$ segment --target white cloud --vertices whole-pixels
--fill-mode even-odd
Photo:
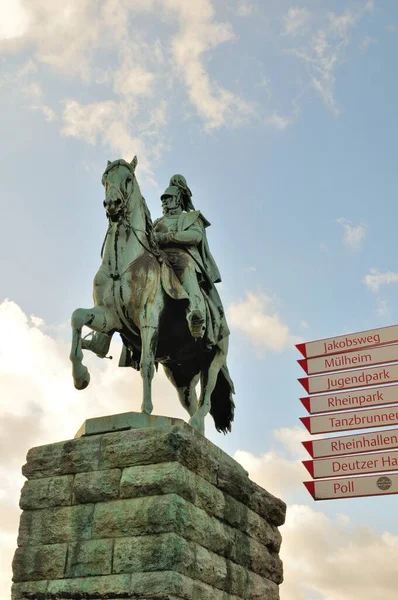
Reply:
[[[21,37],[26,33],[29,23],[29,17],[28,12],[23,5],[22,0],[13,0],[12,2],[8,2],[2,7],[0,25],[0,40],[9,40]]]
[[[385,318],[390,317],[390,310],[388,302],[386,300],[378,299],[378,305],[376,310],[376,314],[380,317]]]
[[[285,130],[289,125],[293,123],[293,119],[289,117],[280,115],[279,113],[275,113],[265,119],[266,126],[267,125],[281,131]]]
[[[327,22],[314,33],[309,44],[301,48],[294,48],[289,51],[303,61],[309,69],[311,86],[317,91],[327,109],[336,117],[340,114],[340,110],[336,103],[335,92],[336,70],[344,60],[344,53],[350,41],[350,31],[364,15],[373,9],[373,2],[368,2],[355,10],[348,9],[339,15],[330,11],[327,16]]]
[[[367,274],[363,280],[366,286],[373,292],[377,293],[380,289],[380,287],[389,284],[398,282],[398,274],[390,271],[383,273],[380,272],[376,269],[370,269],[370,273]]]
[[[344,218],[340,218],[336,220],[342,227],[344,232],[343,237],[343,243],[349,248],[354,251],[359,251],[361,248],[367,233],[367,226],[363,224],[360,224],[356,226],[352,225],[350,221]]]
[[[305,8],[292,7],[288,11],[284,18],[284,34],[293,36],[299,33],[303,33],[303,32],[311,17],[311,14],[309,10]]]
[[[275,311],[272,299],[264,293],[256,294],[252,292],[246,292],[246,299],[232,304],[228,308],[228,318],[232,327],[242,332],[250,341],[254,346],[261,350],[266,350],[274,352],[281,352],[288,348],[292,348],[299,338],[292,336],[288,326],[281,321],[279,314]]]
[[[2,483],[0,502],[0,600],[8,600],[11,580],[11,560],[15,550],[19,517],[18,498],[24,479],[20,472],[27,451],[30,447],[72,438],[85,419],[95,416],[141,410],[142,383],[140,374],[131,369],[117,368],[117,358],[121,347],[119,343],[114,343],[111,353],[116,359],[112,361],[101,361],[89,353],[85,352],[85,361],[91,373],[91,385],[83,392],[76,391],[73,386],[69,356],[69,343],[53,337],[40,317],[28,318],[14,302],[6,301],[0,304],[0,417],[0,476]],[[156,413],[187,419],[187,412],[180,406],[175,390],[161,371],[155,376],[153,394]]]
[[[246,0],[238,0],[236,7],[236,12],[237,16],[242,17],[250,17],[253,13],[255,8],[253,3]]]
[[[38,104],[36,105],[31,105],[30,108],[32,111],[36,111],[41,112],[44,116],[44,117],[47,122],[51,122],[56,121],[57,117],[54,111],[48,106],[44,104]]]
[[[362,41],[360,44],[360,49],[362,53],[365,53],[367,50],[371,45],[375,45],[378,43],[376,39],[370,36],[366,36]]]

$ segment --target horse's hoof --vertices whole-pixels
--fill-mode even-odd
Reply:
[[[193,417],[189,420],[189,424],[196,430],[203,435],[204,435],[205,431],[204,430],[204,422],[202,419],[198,419],[194,417]]]
[[[87,372],[83,378],[78,380],[74,379],[74,387],[78,390],[83,390],[87,388],[90,382],[90,375],[88,371]]]

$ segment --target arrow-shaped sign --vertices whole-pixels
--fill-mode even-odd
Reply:
[[[398,342],[398,325],[391,326],[328,338],[297,344],[296,348],[300,351],[304,358],[311,358],[319,356],[324,356],[336,354],[343,352],[355,351],[391,343]]]
[[[323,375],[312,377],[299,378],[299,381],[309,394],[317,394],[323,392],[334,392],[353,388],[366,387],[378,384],[391,383],[398,382],[398,365],[389,365],[382,367],[378,367],[367,369],[347,371],[342,373]]]
[[[369,453],[360,455],[339,457],[327,459],[302,461],[307,470],[314,479],[343,476],[352,475],[361,475],[369,473],[388,471],[398,471],[398,451],[391,452]]]
[[[318,481],[307,481],[303,483],[315,500],[335,499],[370,496],[374,496],[394,494],[398,493],[398,474],[390,474],[388,475],[377,475],[358,477],[333,479]]]
[[[301,442],[312,458],[319,458],[361,453],[371,451],[390,450],[398,448],[398,429],[391,429],[374,432],[355,434],[307,441]]]
[[[356,352],[348,352],[332,356],[320,357],[309,359],[299,359],[298,362],[305,372],[310,375],[319,374],[328,372],[339,371],[360,367],[397,362],[398,360],[398,345],[395,344],[387,346],[382,346],[377,348],[373,348]]]
[[[393,404],[398,403],[398,385],[382,386],[369,389],[352,392],[346,392],[335,394],[326,394],[300,398],[303,405],[310,414],[317,414],[327,412],[333,412],[350,409],[361,408],[368,408],[381,405]]]

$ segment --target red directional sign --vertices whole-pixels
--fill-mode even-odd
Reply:
[[[314,479],[352,475],[359,475],[387,471],[398,471],[398,450],[390,452],[372,453],[351,456],[347,456],[318,460],[312,460],[302,461],[307,470]]]
[[[380,408],[366,410],[352,411],[337,414],[332,414],[310,417],[301,417],[300,419],[310,433],[315,434],[345,431],[356,429],[364,429],[368,428],[392,425],[398,425],[398,406],[390,407]]]
[[[390,450],[398,448],[398,429],[391,429],[374,432],[326,438],[301,442],[312,458],[322,458],[342,455],[357,454],[371,451]]]
[[[300,359],[298,362],[305,372],[310,375],[319,374],[328,372],[339,371],[360,367],[397,362],[398,360],[398,344],[383,346],[355,352],[348,352],[332,356],[320,357],[309,359]]]
[[[378,384],[391,383],[398,382],[398,365],[382,366],[368,369],[360,369],[349,371],[342,373],[322,375],[314,377],[298,379],[308,394],[318,394],[322,392],[333,392],[351,388],[366,387]]]
[[[361,332],[344,335],[298,344],[296,346],[297,348],[305,358],[310,358],[331,355],[356,350],[356,351],[394,342],[398,342],[398,325],[388,327],[380,328]]]
[[[350,409],[361,408],[368,408],[376,406],[398,403],[398,385],[384,386],[352,392],[346,392],[335,394],[326,394],[300,398],[303,405],[310,414],[317,414],[327,412],[333,412]]]
[[[332,479],[317,481],[307,481],[303,483],[315,500],[336,499],[357,497],[387,495],[398,493],[398,474],[381,475],[376,475],[359,477]]]

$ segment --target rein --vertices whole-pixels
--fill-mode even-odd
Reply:
[[[140,238],[137,234],[137,232],[141,232],[148,236],[148,231],[139,229],[133,227],[130,223],[125,223],[126,228],[130,229],[133,233],[137,240],[144,249],[150,254],[154,256],[158,261],[160,257],[160,252],[155,249],[148,248],[147,246]],[[133,188],[131,193],[129,197],[123,192],[122,185],[124,182],[131,175],[127,175],[122,181],[120,185],[120,191],[125,197],[125,209],[131,199],[134,192],[134,182],[135,176],[133,173],[132,183],[133,181]],[[110,229],[111,225],[111,219],[109,216],[109,222],[108,227],[101,249],[101,259],[103,259],[103,255],[105,246]],[[125,210],[122,219],[118,222],[123,224],[127,219],[127,213]],[[105,171],[104,175],[115,165],[111,166]],[[145,199],[142,196],[142,198],[145,203]],[[129,166],[127,162],[126,165]]]

